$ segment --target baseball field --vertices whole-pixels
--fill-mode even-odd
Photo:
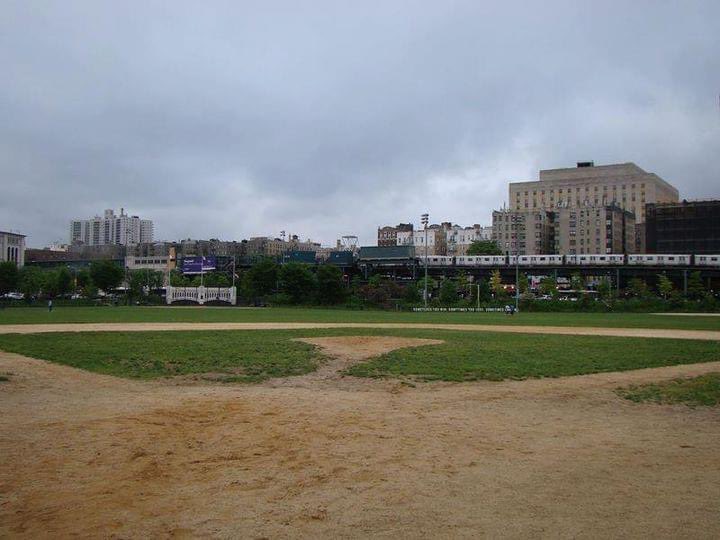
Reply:
[[[720,317],[693,315],[412,313],[332,310],[108,307],[104,308],[11,308],[0,313],[0,537],[419,537],[717,537],[720,533],[720,406]]]

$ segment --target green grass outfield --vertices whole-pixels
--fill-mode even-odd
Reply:
[[[650,402],[668,404],[684,404],[692,407],[701,406],[715,406],[720,405],[720,373],[710,373],[699,377],[672,380],[667,382],[632,386],[627,388],[620,389],[616,392],[624,398],[637,402]]]
[[[510,317],[501,313],[475,313],[453,312],[424,313],[304,308],[259,308],[255,309],[200,307],[56,307],[51,314],[44,308],[8,308],[0,310],[0,324],[66,323],[139,322],[343,322],[369,323],[376,322],[481,324],[578,326],[593,327],[693,329],[700,330],[720,330],[720,317],[694,316],[661,316],[649,314],[607,313],[520,313]]]
[[[274,377],[303,374],[315,370],[322,357],[313,346],[291,340],[299,337],[358,335],[403,336],[446,340],[443,344],[397,350],[350,368],[348,374],[365,377],[406,377],[419,380],[473,381],[565,376],[720,360],[720,342],[661,339],[462,332],[458,331],[359,329],[325,329],[319,330],[197,331],[142,332],[96,332],[90,333],[16,334],[0,336],[0,349],[110,375],[145,379],[169,376],[210,373],[212,378],[232,382],[255,382]]]

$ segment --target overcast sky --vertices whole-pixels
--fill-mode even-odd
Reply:
[[[491,224],[491,211],[507,201],[507,181],[537,179],[538,169],[571,166],[580,159],[602,164],[632,161],[672,182],[685,198],[720,197],[720,1],[634,1],[410,2],[287,2],[75,1],[3,0],[0,21],[0,229],[22,231],[33,248],[68,239],[68,221],[120,208],[155,221],[156,239],[203,238],[239,239],[288,232],[329,244],[343,234],[357,234],[362,244],[374,244],[377,225],[414,221],[427,210],[433,221]]]

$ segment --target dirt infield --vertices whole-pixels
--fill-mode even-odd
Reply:
[[[0,334],[19,333],[78,332],[105,331],[133,331],[216,330],[265,330],[351,328],[398,329],[426,329],[541,334],[662,338],[707,340],[720,341],[720,331],[661,329],[585,327],[481,325],[469,324],[394,323],[60,323],[58,324],[30,324],[0,325]]]
[[[397,381],[369,381],[345,387],[336,372],[351,362],[400,346],[433,346],[430,339],[351,337],[310,339],[334,354],[323,375],[271,381],[259,386],[221,385],[184,385],[116,379],[0,351],[0,374],[9,373],[9,381],[0,384],[0,537],[237,537],[260,538],[311,537],[447,538],[452,537],[669,537],[717,538],[720,534],[717,502],[720,496],[720,410],[632,404],[612,392],[619,385],[720,371],[720,362],[560,379],[409,386]]]

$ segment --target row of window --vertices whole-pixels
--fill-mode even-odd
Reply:
[[[148,264],[167,264],[168,260],[169,259],[135,259],[134,262],[135,265]]]
[[[621,184],[621,189],[626,190],[628,184]],[[599,187],[595,185],[592,191],[597,192],[599,191]],[[608,186],[603,184],[602,189],[604,191],[608,191]],[[555,194],[555,187],[548,190],[551,194]],[[581,191],[581,187],[575,187],[575,192],[578,193]],[[558,188],[558,193],[561,194],[564,192],[564,188]],[[590,191],[589,186],[584,186],[584,191],[586,192]],[[612,190],[617,192],[617,185],[612,185]],[[567,193],[572,193],[573,189],[569,187],[570,188],[566,188]],[[640,188],[644,190],[645,188],[645,183],[641,183]],[[529,194],[529,190],[525,190],[523,195],[528,196]],[[633,183],[631,185],[631,189],[635,189],[637,184]],[[540,190],[541,194],[546,194],[546,189]],[[537,190],[532,190],[532,195],[537,195]],[[520,191],[516,192],[517,197],[521,196],[520,195]]]

